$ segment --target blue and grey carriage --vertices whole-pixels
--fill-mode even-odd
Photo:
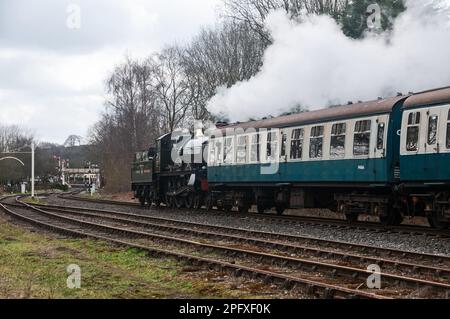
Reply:
[[[383,223],[393,225],[401,223],[404,216],[427,216],[434,227],[447,227],[449,219],[450,145],[450,87],[415,94],[352,104],[332,108],[228,126],[220,129],[211,137],[209,145],[208,178],[213,204],[228,208],[236,205],[240,211],[247,211],[252,204],[261,212],[273,208],[280,214],[287,208],[328,208],[344,213],[349,220],[355,221],[361,213],[377,215]]]

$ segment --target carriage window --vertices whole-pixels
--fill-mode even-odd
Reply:
[[[371,127],[371,120],[364,120],[356,122],[355,127],[354,141],[353,148],[353,152],[355,156],[365,156],[369,155],[370,149]]]
[[[333,158],[344,158],[345,156],[345,151],[346,129],[346,124],[344,123],[338,123],[340,124],[335,124],[332,126],[331,139],[330,152],[330,156]]]
[[[377,150],[383,150],[384,146],[384,142],[385,128],[385,123],[379,123],[378,127],[377,138]]]
[[[250,161],[253,162],[259,162],[260,160],[260,143],[259,134],[258,134],[251,136],[250,155]]]
[[[439,119],[437,115],[433,115],[429,117],[428,132],[428,143],[429,145],[433,145],[436,144],[437,140],[438,123],[438,119]]]
[[[303,145],[304,133],[304,129],[296,129],[292,131],[291,139],[291,143],[290,158],[293,159],[301,159],[302,157]]]
[[[216,156],[216,162],[220,164],[222,163],[223,159],[223,143],[221,139],[216,141],[216,151],[217,149]]]
[[[267,135],[267,160],[269,161],[273,161],[278,159],[278,132],[276,131],[269,131]]]
[[[407,151],[411,152],[418,151],[419,134],[420,130],[420,126],[421,116],[420,112],[416,112],[414,113],[410,113],[408,119],[407,140],[407,146],[406,144]]]
[[[322,158],[323,154],[323,144],[324,126],[316,126],[311,129],[310,148],[310,157],[311,159],[318,158]]]
[[[230,137],[225,139],[224,154],[224,163],[230,164],[233,163],[234,152],[233,143],[233,137]]]
[[[450,148],[450,110],[449,110],[447,126],[447,131],[446,142],[446,146],[449,150]]]
[[[239,136],[237,139],[237,149],[236,147],[237,153],[237,163],[246,163],[247,161],[247,136]]]

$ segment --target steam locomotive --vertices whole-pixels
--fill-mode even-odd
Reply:
[[[156,141],[156,148],[137,154],[132,169],[132,189],[142,205],[165,205],[171,207],[197,209],[203,206],[229,211],[235,208],[240,212],[246,212],[254,205],[260,213],[274,208],[279,215],[289,208],[327,208],[344,214],[349,221],[356,221],[361,213],[379,216],[380,222],[387,225],[399,225],[406,216],[426,216],[433,227],[443,229],[449,228],[450,221],[450,87],[438,89],[367,102],[362,102],[322,110],[218,127],[207,134],[172,133],[163,136]]]

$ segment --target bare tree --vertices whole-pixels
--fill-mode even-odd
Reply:
[[[276,10],[283,10],[292,18],[298,17],[301,13],[324,14],[328,14],[335,18],[339,17],[340,13],[344,11],[349,4],[349,0],[223,0],[225,9],[224,17],[245,23],[255,32],[258,34],[266,46],[272,43],[270,35],[265,27],[264,23],[269,13]]]
[[[211,117],[206,107],[207,101],[216,94],[217,88],[221,86],[230,87],[240,81],[248,80],[259,71],[262,64],[262,59],[265,48],[258,35],[251,30],[247,24],[234,21],[229,21],[218,25],[215,29],[207,28],[203,29],[200,33],[193,41],[183,52],[182,59],[185,75],[190,86],[191,92],[193,96],[191,103],[192,112],[195,119],[202,120],[208,119]]]
[[[163,120],[164,127],[167,131],[171,132],[179,126],[182,125],[185,120],[194,97],[192,89],[196,87],[194,82],[190,83],[188,79],[185,75],[181,60],[181,49],[175,46],[164,49],[161,53],[156,53],[147,60],[146,64],[149,68],[151,73],[150,90],[154,96],[154,100],[160,110],[160,114]]]
[[[134,152],[148,149],[161,133],[161,116],[151,86],[153,74],[149,64],[133,60],[127,57],[124,63],[116,68],[106,82],[108,97],[103,115],[91,130],[90,137],[91,141],[94,145],[103,167],[108,188],[112,191],[125,191],[129,182],[130,176],[128,167]]]
[[[152,74],[150,69],[147,65],[134,61],[127,57],[125,62],[122,66],[117,67],[107,82],[107,89],[110,96],[107,102],[107,112],[114,115],[112,119],[116,126],[120,128],[122,132],[126,137],[126,143],[132,151],[141,148],[148,140],[149,135],[159,131],[158,116],[152,93],[149,89]],[[154,130],[148,130],[149,125],[154,126]]]

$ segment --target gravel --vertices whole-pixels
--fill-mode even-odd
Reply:
[[[200,211],[180,210],[161,208],[143,209],[136,207],[123,206],[83,202],[57,198],[55,195],[47,199],[48,204],[86,207],[90,207],[94,209],[102,209],[167,218],[209,225],[224,226],[243,229],[310,237],[366,245],[377,247],[401,250],[422,253],[450,256],[450,238],[441,238],[432,236],[382,232],[375,232],[367,230],[341,228],[343,229],[332,229],[318,225],[307,225],[300,223],[284,224],[262,219],[258,219],[247,216],[244,217],[235,212],[226,215],[219,213],[208,211]]]

